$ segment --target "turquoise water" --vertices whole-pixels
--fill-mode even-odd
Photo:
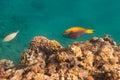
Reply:
[[[0,59],[6,58],[14,61],[14,63],[19,63],[20,58],[22,51],[26,49],[29,45],[29,41],[35,36],[45,36],[50,39],[54,39],[61,43],[61,45],[65,46],[65,47],[69,44],[75,41],[83,41],[91,38],[94,36],[103,37],[104,34],[110,34],[114,40],[118,43],[120,42],[120,0],[0,0]],[[65,31],[63,30],[73,26],[81,26],[87,28],[94,29],[95,33],[91,35],[86,35],[82,36],[77,39],[72,39],[64,38],[61,34]],[[9,42],[3,43],[2,40],[5,36],[13,32],[17,31],[18,30],[20,31],[16,38]]]

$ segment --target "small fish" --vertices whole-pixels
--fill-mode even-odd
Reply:
[[[7,42],[15,38],[16,36],[19,32],[19,30],[16,32],[14,32],[6,36],[3,40],[3,42]]]
[[[73,39],[77,38],[82,34],[90,34],[94,33],[94,30],[90,29],[86,29],[81,27],[74,27],[70,28],[64,31],[63,35],[68,37],[71,38],[75,38]]]

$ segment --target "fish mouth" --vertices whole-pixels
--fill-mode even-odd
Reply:
[[[69,38],[68,35],[63,35],[64,38]]]
[[[69,33],[65,32],[64,31],[63,35],[67,35]]]
[[[66,38],[68,38],[68,35],[65,31],[62,36]]]

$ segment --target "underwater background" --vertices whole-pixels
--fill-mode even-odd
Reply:
[[[110,34],[113,39],[119,44],[120,42],[120,0],[0,0],[0,59],[8,59],[12,60],[15,64],[19,63],[21,54],[29,45],[31,39],[35,36],[44,36],[48,38],[53,40],[54,39],[58,41],[59,43],[65,47],[75,41],[83,41],[92,38],[93,36],[102,37],[106,34]],[[62,34],[67,28],[73,27],[75,26],[79,26],[90,29],[94,29],[96,33],[88,35],[84,35],[76,39],[72,39],[63,37]],[[18,30],[20,31],[16,37],[12,41],[8,42],[2,42],[3,38],[7,35],[11,33],[15,32]]]

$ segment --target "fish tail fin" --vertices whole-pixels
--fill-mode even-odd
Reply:
[[[19,30],[17,30],[17,33],[19,33]]]
[[[90,29],[88,29],[87,31],[86,29],[86,33],[90,34],[94,33],[94,30]]]

